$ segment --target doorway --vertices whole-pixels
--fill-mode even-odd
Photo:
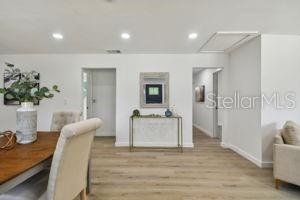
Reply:
[[[222,139],[222,111],[219,110],[218,103],[218,98],[220,91],[222,87],[222,80],[221,82],[222,74],[222,68],[194,68],[193,71],[193,116],[193,124],[194,128],[208,136],[214,138]]]
[[[100,118],[103,122],[103,126],[96,131],[96,136],[116,136],[116,69],[82,69],[82,92],[83,100],[82,98],[83,110],[83,115],[84,119],[94,118],[95,117]]]

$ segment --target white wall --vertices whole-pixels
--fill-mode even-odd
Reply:
[[[10,62],[24,69],[29,70],[33,69],[41,73],[41,85],[48,85],[58,84],[62,92],[56,96],[51,100],[42,101],[40,106],[38,106],[38,130],[49,130],[52,112],[57,109],[81,109],[81,72],[82,68],[116,68],[117,83],[116,90],[116,114],[116,127],[117,145],[128,145],[128,119],[131,114],[133,109],[139,108],[139,72],[170,72],[170,105],[175,105],[177,112],[183,116],[184,146],[193,146],[192,139],[192,71],[193,67],[226,67],[228,60],[228,56],[221,54],[196,54],[186,55],[180,54],[172,55],[168,54],[162,55],[150,55],[136,54],[124,55],[78,54],[63,54],[59,55],[53,54],[47,54],[33,55],[29,54],[27,55],[0,55],[0,82],[3,82],[3,72],[4,62]],[[16,119],[15,114],[16,106],[3,106],[3,99],[1,96],[0,101],[0,124],[1,129],[15,129],[15,123]],[[153,113],[164,113],[164,109],[141,109],[142,114]]]
[[[299,105],[300,97],[300,81],[299,77],[300,71],[300,35],[263,35],[259,38],[257,38],[230,53],[229,60],[229,66],[227,72],[227,90],[228,94],[238,91],[245,96],[258,96],[263,95],[270,98],[274,93],[278,93],[280,100],[279,105],[291,105],[288,101],[284,100],[284,96],[289,93],[295,95],[296,108],[292,109],[279,109],[275,107],[274,100],[271,105],[267,105],[265,100],[262,108],[258,107],[252,110],[234,109],[226,109],[224,121],[225,119],[227,128],[226,133],[226,140],[223,140],[224,146],[228,146],[261,167],[271,167],[273,159],[272,150],[273,150],[274,136],[287,120],[291,120],[300,123],[300,109]]]
[[[139,73],[155,71],[170,72],[170,105],[175,105],[177,111],[184,117],[184,140],[185,146],[192,146],[192,108],[193,104],[192,69],[198,67],[224,67],[222,74],[222,87],[221,96],[232,95],[235,90],[247,95],[259,95],[263,92],[269,94],[275,91],[282,93],[292,91],[297,94],[297,103],[300,99],[300,81],[299,77],[300,71],[300,36],[284,35],[262,35],[230,53],[230,61],[227,55],[219,54],[199,54],[183,55],[179,54],[173,55],[145,55],[141,54],[135,55],[73,54],[66,54],[58,55],[54,54],[24,55],[0,55],[0,83],[3,83],[3,72],[4,62],[11,62],[24,69],[29,70],[33,69],[41,72],[41,85],[49,86],[57,83],[63,91],[51,100],[42,101],[38,109],[38,130],[49,130],[53,110],[62,109],[81,109],[81,68],[116,68],[117,77],[116,124],[117,145],[128,145],[128,119],[133,109],[139,108]],[[222,143],[226,146],[230,147],[250,160],[261,166],[272,161],[272,150],[273,136],[286,120],[293,120],[300,123],[300,109],[298,104],[295,110],[277,110],[272,107],[266,107],[261,110],[224,110]],[[15,130],[16,112],[16,106],[3,106],[3,97],[0,96],[0,130],[10,129]],[[163,113],[164,109],[141,109],[141,113]]]
[[[260,70],[261,68],[260,62],[261,58],[261,48],[260,37],[259,37],[252,40],[230,53],[230,61],[228,75],[228,94],[233,96],[235,92],[239,92],[241,96],[260,96],[261,90]],[[228,140],[229,144],[225,144],[242,155],[260,166],[261,158],[261,137],[260,133],[261,123],[261,113],[259,105],[254,109],[247,109],[235,108],[226,110],[227,114],[228,132],[230,135]]]
[[[195,71],[193,75],[193,88],[194,90],[197,86],[201,86],[204,85],[205,87],[205,101],[203,102],[196,102],[195,99],[195,91],[193,94],[193,125],[201,130],[208,135],[208,136],[213,137],[213,113],[212,102],[210,102],[207,98],[207,94],[212,93],[213,91],[213,72],[217,71],[215,69],[205,69],[201,71]]]
[[[262,158],[264,163],[272,163],[272,145],[274,140],[274,136],[279,128],[280,129],[287,120],[293,120],[300,124],[300,108],[299,104],[300,100],[300,77],[299,79],[300,71],[300,35],[262,35],[262,53],[261,76],[262,92],[268,96],[275,92],[279,93],[281,97],[290,92],[294,93],[296,96],[296,100],[297,104],[295,109],[276,109],[273,105],[269,106],[265,106],[262,110],[261,122],[262,126]]]

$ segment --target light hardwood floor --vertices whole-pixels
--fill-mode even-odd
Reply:
[[[93,175],[92,182],[92,192],[88,198],[92,200],[197,200],[201,199],[214,200],[241,200],[245,199],[266,200],[296,200],[300,200],[300,187],[288,184],[284,184],[279,191],[274,189],[274,183],[271,169],[261,169],[242,157],[230,150],[221,148],[218,140],[209,138],[195,128],[194,139],[195,148],[191,149],[185,149],[184,153],[177,152],[176,150],[167,150],[139,149],[134,152],[128,152],[128,148],[114,148],[114,138],[110,137],[104,138],[96,138],[93,146],[92,155],[93,159],[92,168]]]

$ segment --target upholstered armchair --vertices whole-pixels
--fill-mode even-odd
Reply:
[[[55,132],[60,132],[64,126],[72,123],[79,122],[80,120],[81,111],[77,111],[73,110],[75,111],[57,111],[53,113],[52,121],[50,129],[50,131]]]
[[[282,181],[294,184],[300,186],[300,146],[298,146],[286,144],[282,136],[282,131],[280,130],[278,134],[275,137],[275,142],[273,152],[273,164],[274,170],[275,186],[278,190],[281,182]]]

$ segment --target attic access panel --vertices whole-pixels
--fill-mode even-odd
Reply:
[[[217,32],[211,36],[200,48],[198,52],[206,53],[204,52],[220,53],[229,52],[248,41],[258,36],[260,32]]]

